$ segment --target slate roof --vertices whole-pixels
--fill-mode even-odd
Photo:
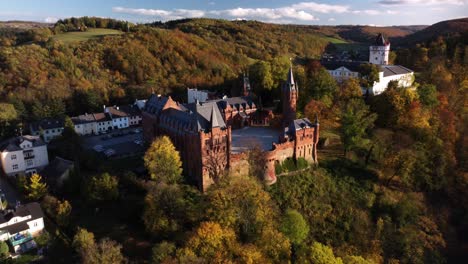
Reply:
[[[57,179],[63,175],[63,174],[69,170],[73,169],[74,165],[74,162],[69,160],[64,159],[59,157],[55,157],[52,162],[51,162],[45,167],[43,171],[41,171],[41,175],[45,178],[49,186],[55,186],[57,182]]]
[[[33,202],[27,204],[21,205],[14,209],[5,210],[3,213],[0,213],[0,223],[5,223],[12,219],[14,217],[24,217],[30,215],[31,215],[31,218],[26,221],[30,221],[44,217],[42,210],[38,202]],[[7,227],[2,227],[4,228],[0,228],[0,230],[3,230]]]
[[[322,60],[320,64],[328,70],[335,70],[341,67],[345,67],[349,70],[353,72],[359,72],[359,68],[361,64],[367,63],[368,62],[360,61],[328,61]]]
[[[168,97],[162,96],[158,96],[154,94],[153,93],[147,101],[144,108],[145,111],[152,114],[159,114],[168,100]]]
[[[64,126],[64,120],[62,119],[42,119],[44,120],[37,121],[30,124],[30,128],[31,132],[35,132],[37,131],[50,129],[63,128]]]
[[[18,145],[20,144],[25,140],[32,142],[34,148],[35,147],[45,145],[47,144],[38,136],[24,135],[25,136],[20,136],[8,139],[0,143],[0,150],[1,152],[8,151],[15,151],[22,150],[22,148]]]
[[[137,105],[125,105],[120,107],[120,110],[125,113],[129,116],[136,116],[141,115],[141,111],[138,107]]]
[[[303,118],[301,119],[297,119],[293,121],[290,125],[290,127],[291,129],[300,130],[304,128],[308,128],[315,127],[315,123],[314,125],[308,118]]]
[[[86,114],[84,115],[80,115],[75,117],[71,117],[71,119],[75,125],[82,124],[91,123],[96,121],[94,115],[92,114]]]
[[[383,72],[384,77],[390,76],[403,74],[407,74],[413,72],[413,71],[407,68],[400,65],[380,65],[380,71]]]
[[[374,45],[377,46],[384,46],[390,43],[386,41],[382,33],[379,33],[374,42]]]
[[[223,118],[219,108],[217,104],[218,101],[210,101],[203,103],[196,103],[186,104],[185,106],[191,113],[194,117],[195,123],[199,132],[200,130],[209,131],[212,127],[214,122],[215,127],[226,128],[226,125]]]

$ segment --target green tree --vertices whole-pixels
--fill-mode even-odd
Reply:
[[[145,154],[144,159],[146,167],[150,174],[150,178],[158,182],[164,182],[170,184],[179,182],[181,179],[182,167],[181,169],[182,163],[179,154],[176,150],[170,139],[166,136],[162,136],[155,139]]]
[[[363,87],[369,88],[373,86],[375,82],[379,81],[379,69],[377,65],[368,63],[365,63],[359,66],[359,72],[361,76],[360,80]]]
[[[437,88],[433,85],[427,84],[428,85],[423,85],[417,88],[417,92],[419,96],[419,99],[423,105],[431,109],[435,107],[439,104]]]
[[[0,242],[0,259],[6,259],[4,258],[8,257],[9,253],[9,248],[6,242],[5,241],[1,241],[3,242]]]
[[[14,105],[10,104],[2,103],[0,103],[0,137],[2,137],[7,136],[11,134],[12,127],[12,123],[18,118],[17,110],[16,112]]]
[[[332,248],[317,242],[313,242],[312,246],[305,249],[300,252],[299,263],[322,264],[344,264],[341,258],[335,256],[333,252]]]
[[[271,70],[271,66],[268,62],[264,61],[258,61],[250,67],[250,78],[252,82],[254,87],[257,91],[258,92],[260,92],[264,90],[270,90],[274,88],[274,83],[273,76]]]
[[[296,210],[288,209],[283,217],[280,227],[280,231],[284,233],[289,239],[293,243],[297,245],[300,244],[306,239],[309,232],[309,227],[306,221],[300,213]]]
[[[343,258],[343,260],[344,264],[373,264],[373,262],[366,259],[360,256],[347,256]]]
[[[362,99],[352,99],[345,105],[341,111],[341,119],[340,134],[344,147],[344,152],[345,156],[351,150],[358,147],[363,145],[365,142],[365,136],[369,129],[372,128],[377,117],[376,113],[371,113],[368,106],[364,102]]]
[[[145,198],[145,205],[142,219],[146,229],[149,233],[155,236],[165,238],[170,238],[184,231],[184,227],[190,226],[198,220],[198,211],[197,202],[200,198],[198,192],[191,187],[182,185],[170,185],[162,183],[156,185],[150,186],[147,194]]]
[[[117,177],[112,176],[108,173],[104,173],[98,176],[94,176],[88,181],[87,190],[87,198],[91,201],[108,201],[117,199],[119,194],[118,185],[119,182]]]
[[[334,95],[337,90],[337,84],[334,78],[330,75],[328,71],[317,62],[312,60],[306,67],[306,82],[305,86],[299,97],[299,108],[301,109],[312,99],[319,100],[323,102],[326,106],[330,106],[332,102]]]
[[[42,182],[42,177],[38,174],[36,173],[31,176],[29,180],[29,184],[25,186],[25,190],[27,194],[28,199],[33,200],[38,200],[45,196],[47,193],[47,186],[46,184]]]

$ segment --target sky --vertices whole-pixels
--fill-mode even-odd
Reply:
[[[197,17],[221,18],[230,20],[243,19],[285,24],[343,25],[373,25],[378,26],[401,25],[429,25],[440,21],[464,17],[468,17],[468,0],[331,0],[327,1],[323,0],[312,1],[302,0],[201,0],[197,1],[181,0],[79,0],[72,1],[55,0],[0,0],[0,20],[22,20],[54,23],[61,18],[87,16],[107,17],[139,23]]]

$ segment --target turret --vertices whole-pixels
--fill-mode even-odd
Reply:
[[[296,107],[298,96],[298,89],[297,85],[294,80],[292,65],[292,63],[289,71],[286,82],[283,86],[282,90],[283,108],[283,127],[287,127],[292,121],[296,119]]]
[[[380,33],[376,38],[373,44],[373,45],[370,46],[369,51],[369,62],[373,64],[382,65],[388,65],[389,61],[390,46],[390,42],[386,41],[383,35]]]

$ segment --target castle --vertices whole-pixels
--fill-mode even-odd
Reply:
[[[370,87],[363,87],[362,90],[364,94],[368,93],[372,95],[377,95],[385,91],[391,81],[396,81],[400,87],[411,87],[414,80],[414,71],[400,65],[389,65],[390,43],[382,34],[378,34],[374,42],[369,47],[369,61],[333,60],[322,60],[321,64],[327,69],[330,74],[336,81],[341,82],[349,78],[360,78],[360,67],[362,64],[369,63],[377,65],[379,71],[378,76],[378,80]]]
[[[183,164],[184,173],[197,184],[200,190],[204,191],[214,182],[220,171],[241,171],[248,167],[248,151],[255,145],[261,146],[266,164],[264,176],[267,182],[272,183],[276,182],[275,164],[280,163],[289,158],[297,159],[303,158],[311,163],[317,163],[317,144],[319,137],[319,125],[317,120],[313,123],[306,118],[296,120],[296,104],[298,97],[298,87],[294,80],[293,72],[291,66],[286,83],[282,86],[283,111],[282,130],[269,127],[269,120],[272,114],[258,108],[252,99],[248,77],[244,76],[243,96],[194,102],[185,104],[179,103],[168,97],[152,94],[148,100],[143,110],[143,135],[146,142],[150,143],[155,137],[163,135],[169,136],[180,154]]]

